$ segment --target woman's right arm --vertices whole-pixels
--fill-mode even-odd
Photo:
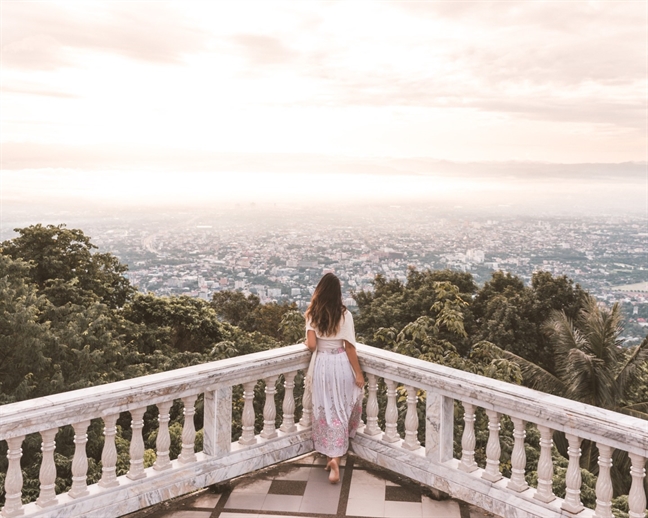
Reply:
[[[316,350],[317,344],[316,334],[314,330],[308,330],[307,333],[307,337],[305,345],[306,345],[311,352],[313,352]]]

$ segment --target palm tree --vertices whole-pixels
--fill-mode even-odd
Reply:
[[[526,383],[532,388],[607,409],[648,420],[648,401],[629,402],[630,389],[648,360],[648,335],[639,346],[625,349],[620,338],[622,318],[618,302],[609,310],[601,308],[593,297],[588,296],[577,319],[572,320],[562,312],[554,311],[543,327],[550,337],[555,357],[556,372],[553,374],[527,360],[507,351],[500,351],[503,356],[517,363],[520,367]],[[616,451],[614,462],[613,484],[617,493],[627,490],[629,465],[625,452]],[[581,466],[596,475],[598,471],[598,452],[594,444],[589,441],[583,441],[582,446]],[[556,433],[554,439],[557,447],[564,455],[566,451],[566,442],[563,434]]]
[[[640,345],[633,348],[624,348],[619,336],[622,330],[621,323],[622,317],[618,303],[613,306],[611,310],[601,309],[595,299],[590,296],[585,299],[583,308],[575,321],[566,316],[564,312],[555,311],[545,324],[544,329],[550,336],[556,360],[556,372],[553,374],[527,360],[507,351],[501,353],[520,365],[526,382],[533,388],[611,410],[648,419],[648,401],[631,404],[626,403],[627,390],[640,372],[642,364],[648,361],[648,336]]]

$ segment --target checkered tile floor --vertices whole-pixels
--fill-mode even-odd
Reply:
[[[383,471],[377,471],[367,464],[351,456],[343,460],[340,472],[341,482],[335,485],[328,483],[328,473],[323,469],[326,459],[314,453],[259,473],[237,479],[217,493],[209,489],[129,515],[129,518],[341,518],[484,518],[494,516],[456,500],[437,501],[429,497],[424,489],[408,480]]]

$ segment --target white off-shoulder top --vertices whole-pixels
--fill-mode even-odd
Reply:
[[[312,330],[315,331],[317,339],[317,348],[321,350],[336,349],[344,346],[344,339],[355,346],[356,345],[354,324],[351,312],[347,310],[343,313],[338,331],[335,335],[329,336],[321,336],[318,330],[312,325],[311,321],[307,317],[306,324],[306,331]]]

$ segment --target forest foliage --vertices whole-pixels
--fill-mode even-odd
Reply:
[[[293,303],[261,304],[258,297],[237,292],[218,292],[210,302],[184,296],[164,297],[137,292],[125,275],[127,268],[113,254],[99,252],[82,230],[50,225],[35,225],[17,230],[18,236],[0,244],[0,405],[301,342],[304,336],[304,318]],[[525,385],[648,419],[648,342],[630,349],[619,342],[620,322],[618,307],[603,309],[577,284],[565,276],[536,271],[529,286],[509,273],[497,272],[480,288],[468,272],[409,270],[406,283],[376,275],[373,291],[353,294],[358,306],[354,318],[359,342],[511,383]],[[37,497],[40,438],[33,434],[22,445],[26,501]],[[63,427],[57,436],[57,492],[69,489],[72,448],[71,427]],[[88,432],[89,482],[100,478],[102,431],[100,420],[94,420]],[[595,445],[584,445],[584,503],[592,505],[597,470]],[[128,471],[129,418],[125,413],[118,422],[119,475]],[[527,480],[535,483],[539,436],[530,425],[527,438]],[[156,408],[151,407],[144,418],[148,465],[154,461]],[[556,492],[564,491],[565,454],[560,437],[555,437]],[[476,458],[483,466],[487,436],[486,417],[478,411]],[[510,471],[511,423],[505,416],[502,423],[503,472]],[[181,432],[181,408],[177,403],[172,410],[171,433],[177,451]],[[237,437],[242,398],[239,386],[234,391],[233,435]],[[456,403],[455,448],[460,450],[463,411]],[[615,473],[615,496],[628,492],[628,475]],[[0,445],[0,472],[6,471],[6,444]],[[196,417],[197,430],[203,425],[200,399]],[[623,516],[623,496],[619,499],[615,514]],[[614,462],[624,469],[628,459],[618,458]],[[263,402],[262,382],[255,403]],[[398,408],[406,411],[403,397]]]

